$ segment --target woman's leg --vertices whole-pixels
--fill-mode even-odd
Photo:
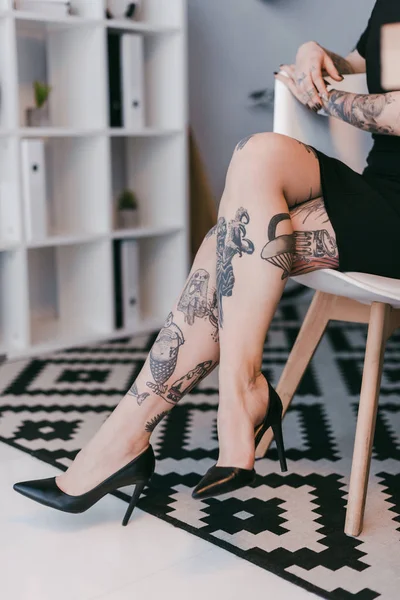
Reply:
[[[271,133],[256,134],[239,143],[233,155],[228,171],[225,190],[219,209],[218,223],[215,230],[217,253],[217,294],[219,305],[220,343],[219,394],[218,426],[220,449],[218,465],[252,468],[254,463],[254,427],[264,419],[268,402],[268,385],[261,372],[262,354],[265,337],[291,270],[305,271],[323,267],[337,268],[338,262],[336,242],[330,223],[321,223],[328,220],[321,197],[319,163],[312,149],[291,138]]]
[[[57,485],[64,491],[73,495],[84,493],[129,462],[148,446],[151,433],[159,422],[176,403],[217,365],[219,358],[218,323],[215,277],[215,237],[208,234],[198,252],[185,286],[179,299],[174,306],[158,336],[140,373],[129,390],[89,443],[80,451],[66,472],[57,477]]]
[[[67,493],[80,494],[90,489],[128,462],[148,445],[151,432],[167,411],[202,378],[212,370],[219,360],[217,289],[216,282],[216,227],[206,237],[198,253],[181,296],[173,308],[150,353],[142,370],[132,386],[93,438],[77,456],[68,471],[57,477],[57,484]],[[329,266],[324,260],[322,251],[315,252],[308,238],[317,235],[325,229],[333,233],[323,208],[323,201],[319,199],[306,203],[309,207],[304,214],[306,204],[298,207],[299,215],[293,218],[299,239],[303,233],[308,237],[301,242],[296,260],[301,268],[313,269]],[[222,232],[217,236],[220,242],[219,277],[221,298],[229,293],[229,272],[233,257],[240,254],[250,256],[252,246],[243,240],[238,244],[236,235],[243,238],[242,231],[247,217],[243,213],[238,215],[235,228],[228,222],[228,234],[226,238],[225,263],[221,260]],[[307,172],[302,176],[301,164],[299,180],[287,183],[287,193],[293,200],[293,205],[301,201],[304,189],[308,190],[308,201],[314,196],[312,180],[307,180]],[[253,386],[253,393],[248,395],[246,405],[251,418],[256,421],[265,410],[267,399],[263,390],[262,397],[255,392],[257,386]],[[228,205],[233,183],[231,175],[238,161],[232,160],[220,209]],[[299,150],[293,159],[302,161],[305,156],[312,157],[311,151],[296,141],[285,138]],[[235,174],[236,179],[244,178],[242,189],[248,178],[248,174],[245,168]],[[253,277],[250,271],[240,282],[244,285],[253,285]],[[253,184],[258,185],[255,180],[248,183],[246,196],[252,194]],[[278,299],[284,286],[278,278]],[[268,195],[261,195],[260,202],[268,202]],[[224,412],[226,406],[223,402],[219,415]],[[244,141],[237,146],[244,152]],[[274,134],[260,134],[265,141],[268,135]],[[261,159],[265,162],[265,147]],[[256,154],[254,158],[257,165],[259,158]],[[237,256],[233,263],[236,271]],[[230,422],[226,420],[228,434]],[[228,386],[222,385],[223,393]],[[286,157],[281,156],[284,165]],[[330,266],[335,267],[332,258]],[[316,185],[315,194],[320,190]],[[269,312],[274,313],[275,305]],[[238,398],[238,388],[234,397]],[[255,404],[251,408],[251,398]],[[236,282],[234,295],[238,287]]]

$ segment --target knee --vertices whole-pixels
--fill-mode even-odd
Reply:
[[[245,138],[238,143],[235,148],[230,162],[227,174],[227,180],[232,178],[236,181],[242,177],[246,179],[249,174],[254,178],[259,174],[262,178],[267,173],[279,177],[288,154],[289,150],[288,145],[291,139],[286,136],[271,132],[264,132],[251,135]]]
[[[264,160],[269,157],[283,156],[284,152],[287,151],[287,147],[289,139],[287,136],[272,132],[263,132],[251,135],[240,140],[236,146],[233,153],[232,160],[238,160],[250,158],[256,160]]]

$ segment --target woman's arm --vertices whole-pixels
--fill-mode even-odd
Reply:
[[[400,136],[400,92],[397,91],[380,94],[356,94],[333,89],[328,94],[328,99],[323,101],[323,105],[326,112],[330,115],[338,118],[360,129],[373,133]]]

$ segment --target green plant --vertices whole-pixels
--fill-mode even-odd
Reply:
[[[35,101],[37,108],[41,108],[46,102],[48,98],[52,88],[48,84],[37,81],[34,81],[33,85],[34,89]]]
[[[120,194],[118,198],[118,210],[133,210],[137,209],[138,205],[137,199],[134,193],[128,189],[124,189]]]

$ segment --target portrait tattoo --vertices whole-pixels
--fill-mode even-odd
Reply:
[[[235,280],[232,263],[233,258],[237,253],[240,258],[244,254],[253,254],[254,250],[254,243],[245,237],[246,233],[246,226],[250,220],[248,212],[243,208],[239,208],[236,213],[235,218],[231,220],[227,223],[225,217],[219,217],[217,225],[217,238],[216,249],[217,253],[216,270],[217,292],[219,319],[219,327],[223,327],[223,317],[222,300],[224,296],[232,296],[233,289]]]
[[[153,345],[150,351],[149,358],[151,373],[155,382],[146,382],[146,385],[158,395],[162,397],[167,390],[166,382],[172,375],[176,366],[180,346],[185,342],[183,334],[181,330],[173,321],[173,313],[171,312],[168,316]]]
[[[235,150],[237,151],[242,150],[247,143],[254,135],[255,134],[252,134],[247,136],[241,140],[239,142],[236,146]]]
[[[184,313],[184,321],[190,325],[193,325],[195,317],[203,318],[205,316],[207,309],[207,301],[208,283],[211,275],[204,269],[197,269],[189,278],[182,293],[177,306],[178,310]]]
[[[278,224],[283,221],[291,219],[289,213],[280,213],[271,218],[268,229],[268,242],[263,248],[261,252],[261,258],[267,261],[271,264],[283,270],[281,280],[286,279],[290,274],[293,261],[293,256],[295,251],[294,238],[293,234],[282,234],[278,236],[276,234]]]
[[[145,426],[145,431],[148,432],[153,432],[154,430],[161,421],[168,413],[168,411],[163,411],[148,421]]]
[[[136,400],[139,407],[150,394],[147,392],[139,393],[138,390],[136,382],[134,382],[128,392],[128,395],[132,395]]]
[[[205,269],[197,269],[189,278],[182,293],[177,305],[178,310],[183,313],[185,322],[189,325],[193,325],[196,317],[202,319],[207,318],[215,329],[215,320],[218,310],[215,289],[212,295],[211,301],[208,297],[210,293],[209,286],[210,275]],[[215,340],[215,331],[213,331],[212,336]],[[218,315],[217,317],[217,330],[218,328]]]

